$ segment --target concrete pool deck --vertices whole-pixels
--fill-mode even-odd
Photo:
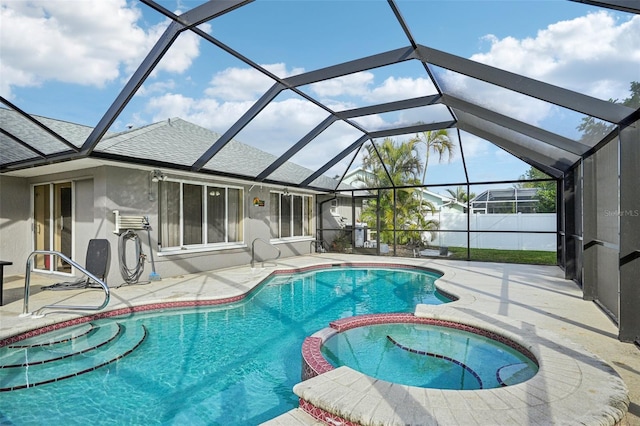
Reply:
[[[111,289],[111,299],[107,311],[155,303],[202,301],[239,296],[253,288],[276,269],[290,269],[303,268],[319,264],[374,262],[412,265],[436,269],[445,273],[438,285],[462,298],[451,306],[477,318],[484,316],[493,320],[504,318],[504,324],[528,323],[545,339],[547,331],[560,337],[553,345],[565,347],[566,352],[580,359],[583,347],[603,360],[618,373],[626,385],[630,397],[629,412],[619,424],[632,426],[640,425],[640,350],[634,345],[617,341],[617,326],[593,303],[582,300],[581,290],[572,282],[563,279],[564,273],[559,267],[455,261],[442,259],[381,257],[351,255],[324,254],[280,259],[277,266],[253,270],[248,266],[174,277],[167,277],[147,284],[131,285]],[[0,340],[37,328],[76,318],[81,314],[47,309],[43,318],[21,318],[24,281],[22,277],[5,277],[5,306],[0,307]],[[31,312],[46,304],[57,303],[85,305],[102,303],[101,290],[37,291],[41,286],[65,280],[44,275],[32,274]],[[509,410],[511,414],[498,418],[505,424],[538,424],[545,424],[537,403]],[[315,419],[297,408],[267,423],[272,425],[319,424]],[[578,364],[578,369],[569,368],[571,379],[595,387],[591,393],[600,392],[611,384],[590,384],[592,373]],[[442,424],[495,424],[496,418],[470,418],[453,416]],[[569,411],[579,415],[592,405],[589,399],[565,400]],[[320,376],[315,379],[345,381],[351,373],[344,373],[344,369],[335,369],[332,376]],[[298,385],[313,393],[312,382]],[[572,423],[558,411],[558,422]],[[556,398],[558,389],[541,389]],[[118,286],[119,277],[110,277],[109,284]],[[599,420],[593,418],[593,424],[607,424],[604,417]],[[549,350],[550,342],[540,345],[545,350]],[[444,406],[455,408],[454,402],[449,401]],[[546,413],[552,420],[556,412],[552,411]],[[449,415],[461,411],[448,409]],[[614,406],[621,401],[608,401]],[[455,401],[464,405],[469,401]],[[360,406],[363,411],[366,407],[363,402]],[[603,403],[596,397],[593,402]],[[429,417],[423,417],[426,425]]]

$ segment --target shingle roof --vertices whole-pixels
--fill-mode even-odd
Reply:
[[[171,163],[186,167],[191,166],[221,135],[217,133],[179,118],[173,118],[168,120],[109,136],[101,141],[96,148],[96,152],[158,162]],[[232,139],[215,157],[206,164],[204,170],[214,172],[253,177],[276,160],[276,156]],[[289,182],[292,186],[313,173],[313,171],[288,161],[272,175],[272,179],[284,182]],[[322,177],[314,183],[323,188],[334,189],[339,182],[327,177]]]
[[[0,119],[1,127],[12,135],[0,134],[0,162],[14,162],[39,157],[37,151],[26,148],[14,139],[33,142],[30,146],[37,147],[38,151],[46,155],[59,152],[70,151],[70,147],[50,133],[39,127],[16,112],[5,108],[0,108]],[[90,127],[68,122],[32,115],[33,118],[44,125],[79,149],[92,130]]]
[[[169,120],[117,133],[106,134],[93,151],[98,155],[103,154],[132,162],[151,162],[173,164],[183,168],[189,167],[221,136],[217,133],[179,118],[174,118]],[[232,139],[206,166],[203,170],[251,178],[275,161],[278,157]],[[32,142],[32,146],[37,146],[46,154],[71,150],[63,142],[28,121],[16,112],[0,108],[0,117],[4,128],[12,129],[20,139]],[[79,149],[93,129],[90,127],[43,117],[33,117],[73,144]],[[3,162],[11,162],[31,158],[37,158],[37,154],[14,141],[5,135],[0,135],[0,155]],[[313,171],[288,161],[274,173],[273,179],[291,183],[292,186],[313,173]],[[324,175],[314,183],[323,188],[334,189],[339,182]]]

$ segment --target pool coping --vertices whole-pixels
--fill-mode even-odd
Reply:
[[[624,419],[630,402],[625,384],[613,368],[603,360],[580,346],[549,331],[539,329],[531,324],[451,305],[418,305],[414,317],[437,321],[459,323],[504,337],[529,350],[539,363],[539,371],[533,378],[518,384],[499,388],[475,390],[439,390],[396,384],[373,378],[345,366],[329,370],[296,385],[293,391],[300,399],[300,408],[316,419],[327,424],[358,425],[382,424],[387,425],[430,424],[577,424],[617,425]],[[314,338],[326,338],[332,331],[322,330]]]

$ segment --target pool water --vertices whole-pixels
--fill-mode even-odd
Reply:
[[[230,305],[184,310],[157,311],[93,321],[96,330],[117,322],[123,330],[144,338],[136,349],[119,360],[76,377],[42,385],[0,393],[0,424],[27,425],[51,423],[61,424],[162,425],[176,424],[203,425],[251,425],[261,423],[298,406],[298,400],[291,388],[301,380],[301,346],[306,337],[336,319],[360,314],[394,312],[413,312],[417,303],[439,304],[449,301],[436,292],[434,282],[440,274],[410,269],[348,268],[338,267],[291,275],[277,275],[261,286],[242,302]],[[14,379],[7,368],[0,368],[0,386]],[[0,360],[22,349],[0,348]],[[64,359],[66,363],[83,362],[81,355]],[[78,330],[77,335],[93,336],[83,330]],[[46,334],[36,337],[46,342]]]
[[[505,344],[478,334],[450,327],[426,324],[387,323],[354,328],[337,334],[326,340],[321,349],[323,356],[335,367],[346,365],[372,377],[401,384],[430,388],[462,390],[472,390],[494,388],[518,383],[527,380],[535,375],[538,370],[538,365],[522,353]]]

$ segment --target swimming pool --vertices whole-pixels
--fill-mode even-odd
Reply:
[[[43,351],[59,351],[57,341],[70,340],[77,347],[90,338],[88,347],[97,346],[97,335],[124,337],[112,338],[134,347],[128,355],[95,369],[83,364],[78,367],[86,374],[52,383],[1,393],[0,422],[18,425],[42,423],[54,419],[57,424],[257,424],[298,406],[298,399],[292,392],[293,386],[300,381],[301,367],[300,349],[305,337],[334,320],[360,314],[390,312],[413,312],[417,303],[439,304],[449,301],[436,291],[434,282],[441,274],[422,270],[405,269],[337,267],[291,275],[275,275],[241,302],[223,306],[149,312],[100,320],[32,338],[32,343],[40,342],[39,350],[16,347],[30,342],[24,341],[0,349],[0,363],[20,364],[11,357],[20,351],[33,360]],[[0,388],[9,388],[18,376],[26,374],[23,368],[0,368]],[[88,351],[82,355],[63,358],[65,365],[87,362]],[[39,367],[33,365],[25,370],[35,371]]]

